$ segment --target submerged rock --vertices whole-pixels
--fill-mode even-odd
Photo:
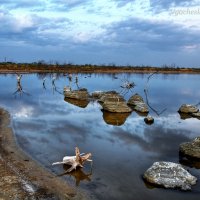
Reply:
[[[67,99],[68,98],[83,100],[88,100],[89,96],[89,94],[87,90],[88,89],[83,88],[82,89],[76,90],[64,90],[64,95]]]
[[[196,106],[188,104],[184,104],[179,108],[178,112],[183,113],[197,113],[199,110]]]
[[[145,123],[149,125],[150,125],[154,123],[154,118],[152,116],[148,116],[144,118]]]
[[[142,97],[136,93],[136,94],[131,97],[128,101],[128,105],[130,106],[136,111],[143,113],[147,113],[149,112],[148,107],[145,103]]]
[[[179,148],[179,151],[181,155],[186,157],[190,159],[196,159],[200,160],[200,137],[195,138],[192,142],[190,142],[182,143]]]
[[[191,186],[195,184],[196,184],[197,178],[193,176],[186,170],[182,167],[182,165],[170,162],[155,162],[144,174],[144,179],[148,182],[156,185],[165,187],[166,188],[180,188],[183,190],[191,190]]]

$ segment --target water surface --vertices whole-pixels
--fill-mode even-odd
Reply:
[[[98,199],[132,199],[143,200],[148,198],[161,200],[174,199],[199,199],[200,190],[200,186],[199,182],[193,187],[191,192],[182,192],[179,190],[168,190],[160,188],[155,188],[145,183],[142,178],[143,173],[156,161],[171,161],[179,163],[179,144],[183,142],[189,141],[195,137],[199,136],[200,120],[193,118],[181,119],[177,111],[182,103],[198,104],[200,100],[200,93],[199,89],[200,75],[164,75],[156,74],[152,77],[147,86],[147,79],[148,75],[140,74],[128,74],[108,75],[94,74],[90,75],[84,74],[73,75],[72,82],[69,82],[67,75],[59,74],[55,75],[41,74],[35,74],[23,75],[21,81],[21,91],[17,85],[16,75],[7,74],[0,76],[1,91],[0,92],[0,106],[9,110],[13,119],[12,123],[15,131],[17,141],[22,149],[56,175],[60,176],[70,184],[74,185],[90,192],[92,197]],[[135,93],[140,94],[149,104],[150,114],[154,117],[155,121],[153,125],[147,125],[144,121],[144,116],[138,113],[133,112],[129,115],[120,116],[103,113],[99,104],[95,101],[80,105],[79,102],[71,101],[65,101],[62,93],[63,87],[70,84],[73,89],[80,87],[87,88],[90,93],[99,90],[106,91],[111,90],[115,90],[122,93],[127,100]],[[93,155],[93,167],[91,172],[90,164],[86,164],[84,168],[69,175],[64,173],[66,169],[61,166],[51,166],[51,163],[62,160],[65,155],[74,155],[74,149],[77,145],[82,152],[91,152]],[[188,170],[199,179],[200,173],[198,166],[190,163],[183,163]],[[124,90],[119,86],[127,80],[136,84],[136,86],[130,90]],[[148,85],[148,94],[145,96],[144,90]],[[78,84],[77,86],[75,76],[78,76]],[[46,79],[43,85],[43,78]],[[56,77],[53,85],[52,81]]]

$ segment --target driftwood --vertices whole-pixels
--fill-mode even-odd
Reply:
[[[65,172],[70,172],[74,170],[76,170],[77,167],[83,167],[84,162],[86,162],[87,161],[92,163],[92,159],[91,161],[90,159],[92,155],[91,153],[86,153],[88,154],[82,153],[81,155],[78,147],[76,147],[75,150],[75,156],[65,156],[61,162],[56,162],[51,165],[55,165],[64,164],[72,166]]]

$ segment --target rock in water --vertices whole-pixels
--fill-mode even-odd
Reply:
[[[195,138],[192,142],[190,142],[182,143],[180,146],[179,150],[181,155],[186,157],[188,158],[195,159],[196,159],[200,160],[200,137]]]
[[[193,176],[186,170],[182,167],[182,165],[170,162],[155,162],[144,174],[144,179],[150,183],[157,185],[162,186],[166,188],[180,188],[183,190],[191,190],[191,186],[195,184],[196,184],[197,178]]]
[[[144,102],[144,101],[142,97],[138,94],[137,93],[131,97],[130,98],[128,101],[128,104],[131,105],[136,106],[137,104],[142,102],[143,104]]]
[[[87,90],[88,89],[83,88],[82,89],[76,90],[68,90],[64,89],[64,94],[65,98],[69,98],[83,100],[88,100],[89,98],[89,94]]]
[[[154,123],[154,118],[153,117],[149,115],[150,116],[145,117],[144,120],[146,124],[150,125]]]
[[[114,113],[130,113],[132,110],[128,107],[124,98],[120,95],[114,91],[110,91],[112,92],[107,92],[103,95],[102,96],[99,100],[98,102],[102,105],[103,109],[103,110]]]
[[[197,113],[199,110],[196,106],[188,104],[184,104],[179,108],[178,112],[183,113]]]
[[[131,97],[128,101],[128,105],[134,109],[136,111],[143,113],[148,113],[149,111],[148,112],[148,107],[145,103],[142,97],[136,93],[136,94]]]

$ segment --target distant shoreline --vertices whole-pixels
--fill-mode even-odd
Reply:
[[[99,65],[87,65],[59,64],[47,64],[38,62],[36,63],[18,63],[6,62],[4,63],[0,63],[0,73],[114,73],[153,73],[155,72],[163,74],[200,74],[200,68],[183,68],[166,66],[162,67],[140,66],[118,66],[112,65],[114,66],[108,65],[103,66]]]

